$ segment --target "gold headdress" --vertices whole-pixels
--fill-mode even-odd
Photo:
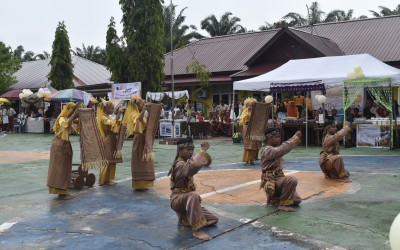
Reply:
[[[60,117],[63,117],[68,118],[68,117],[74,110],[76,106],[76,104],[72,102],[70,102],[65,105],[60,113],[60,114],[57,118],[52,128],[56,136],[59,137],[61,136],[62,131],[60,128],[62,127],[59,125],[59,121]]]
[[[114,104],[110,101],[104,100],[106,99],[101,98],[101,102],[97,105],[97,115],[96,119],[98,127],[99,127],[100,133],[103,138],[106,136],[104,132],[103,124],[102,124],[101,120],[104,114],[104,108],[107,106],[113,105]]]
[[[128,137],[133,134],[134,126],[134,124],[133,117],[140,114],[139,107],[139,103],[143,101],[140,96],[132,96],[129,102],[128,103],[127,108],[124,115],[122,122],[122,123],[127,129],[126,137],[127,136]]]
[[[246,119],[250,116],[249,107],[250,104],[258,101],[256,99],[252,97],[248,97],[244,102],[244,103],[241,114],[240,119],[240,124],[244,124]]]

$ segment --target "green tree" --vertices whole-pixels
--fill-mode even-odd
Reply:
[[[400,15],[400,3],[399,6],[398,4],[394,10],[390,10],[390,9],[384,6],[379,6],[380,10],[379,12],[378,12],[371,10],[370,11],[373,15],[375,17],[392,16],[393,15]]]
[[[99,46],[94,47],[93,45],[90,45],[86,47],[83,43],[82,45],[82,49],[77,47],[76,46],[75,51],[72,51],[73,54],[94,62],[104,65],[105,63],[105,50],[100,48]]]
[[[177,5],[172,5],[172,9],[170,5],[168,6],[164,6],[164,30],[165,36],[164,47],[166,52],[170,52],[171,48],[171,17],[173,18],[172,23],[172,32],[174,49],[176,49],[184,46],[194,39],[200,39],[204,37],[197,32],[197,27],[193,25],[185,25],[186,16],[183,15],[183,13],[188,7],[183,8],[180,12],[178,16],[175,17],[176,9]]]
[[[144,95],[148,91],[161,91],[161,80],[163,79],[164,65],[164,31],[163,4],[163,0],[119,0],[123,14],[122,20],[124,37],[126,38],[127,48],[127,54],[129,55],[128,80],[134,82],[142,82],[142,90]]]
[[[25,51],[23,46],[21,45],[20,45],[14,50],[13,54],[14,56],[21,59],[22,60],[23,55],[24,51]]]
[[[55,38],[53,42],[51,59],[49,65],[51,65],[51,69],[47,77],[51,82],[52,87],[60,90],[74,87],[73,80],[73,66],[71,58],[70,45],[68,34],[64,22],[59,22],[55,34]]]
[[[24,62],[31,61],[35,61],[35,53],[31,51],[28,51],[23,55],[22,60]]]
[[[231,17],[232,13],[231,12],[227,12],[221,16],[220,20],[217,19],[215,15],[211,15],[207,17],[201,21],[201,29],[205,30],[209,33],[211,37],[218,36],[233,34],[238,33],[242,33],[246,31],[244,27],[242,25],[238,24],[241,20],[240,18],[236,17]]]
[[[50,58],[51,56],[48,52],[44,51],[43,52],[42,54],[36,54],[35,56],[35,60],[45,60]]]
[[[13,74],[18,71],[21,67],[21,62],[20,57],[14,55],[10,47],[7,47],[4,43],[0,41],[0,93],[3,93],[9,90],[12,84],[18,82]]]
[[[118,83],[123,83],[128,82],[129,77],[128,74],[128,69],[129,63],[128,58],[129,58],[126,52],[127,50],[123,43],[123,39],[119,38],[116,31],[115,26],[115,22],[113,17],[111,17],[107,32],[106,39],[106,49],[105,51],[106,55],[105,60],[105,64],[107,68],[111,73],[111,81]]]

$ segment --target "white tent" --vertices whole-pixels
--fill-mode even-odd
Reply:
[[[316,81],[321,80],[327,88],[337,86],[342,86],[349,72],[353,71],[356,66],[360,66],[366,78],[392,78],[392,85],[400,85],[400,70],[384,63],[368,54],[361,54],[359,55],[353,55],[326,57],[315,58],[307,59],[291,60],[274,70],[256,77],[240,81],[235,81],[233,84],[233,90],[264,91],[269,91],[270,83],[296,83]]]

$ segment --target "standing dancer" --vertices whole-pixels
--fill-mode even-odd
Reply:
[[[53,140],[50,151],[50,157],[47,181],[47,185],[49,188],[49,194],[58,194],[59,199],[66,200],[74,198],[73,196],[69,195],[68,188],[71,180],[72,160],[72,156],[73,154],[71,144],[69,140],[69,136],[72,130],[72,122],[77,117],[79,112],[76,110],[77,104],[70,102],[65,105],[63,109],[53,125],[53,130],[55,134],[55,138]]]
[[[285,176],[283,172],[283,161],[282,157],[293,149],[295,145],[300,143],[301,134],[298,130],[292,138],[282,143],[279,131],[273,128],[270,128],[265,130],[265,137],[264,142],[266,146],[262,148],[260,153],[261,157],[261,168],[262,172],[260,188],[263,188],[267,196],[267,204],[275,204],[279,205],[279,210],[292,212],[297,210],[292,207],[300,204],[301,200],[300,196],[296,193],[297,179],[293,176]]]
[[[170,197],[171,207],[177,214],[178,218],[178,225],[191,226],[193,231],[193,236],[202,240],[208,240],[213,239],[201,230],[202,227],[213,225],[218,222],[218,218],[205,208],[201,206],[201,196],[195,192],[196,188],[193,176],[198,173],[203,166],[209,166],[211,163],[211,157],[206,152],[209,147],[207,142],[202,142],[202,150],[192,158],[194,146],[193,142],[191,138],[180,138],[177,143],[177,155],[173,164],[169,172],[171,183],[171,190],[172,192]]]
[[[250,104],[257,102],[255,98],[248,98],[244,101],[244,105],[240,118],[240,123],[243,127],[244,149],[243,156],[243,160],[247,166],[247,164],[254,165],[254,160],[256,160],[258,155],[259,143],[256,141],[245,137],[249,122],[250,122],[250,118],[252,111],[252,107],[254,107]]]
[[[99,180],[99,185],[114,185],[118,183],[114,182],[116,168],[116,164],[122,162],[122,156],[120,155],[116,156],[117,142],[117,135],[120,131],[121,121],[117,119],[123,111],[122,109],[119,109],[116,115],[116,118],[112,118],[110,115],[114,112],[114,104],[110,101],[102,100],[99,104],[97,108],[97,123],[102,138],[104,142],[106,156],[107,158],[108,164],[100,167]]]
[[[127,137],[134,134],[133,141],[131,162],[132,180],[132,188],[136,190],[148,190],[149,188],[154,186],[155,175],[154,170],[154,163],[152,155],[145,152],[146,144],[146,129],[148,129],[148,115],[146,111],[150,108],[139,96],[133,96],[128,103],[128,106],[122,123],[127,129]],[[155,126],[155,124],[151,124],[151,126]]]

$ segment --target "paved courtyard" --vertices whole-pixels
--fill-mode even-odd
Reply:
[[[211,167],[203,169],[195,178],[204,205],[220,217],[218,225],[204,229],[214,238],[206,243],[192,238],[190,229],[178,226],[176,216],[169,206],[169,183],[166,174],[176,154],[176,146],[155,144],[157,181],[154,188],[145,193],[131,190],[130,162],[131,140],[126,141],[124,148],[124,163],[117,165],[117,177],[118,185],[110,187],[95,187],[71,191],[76,198],[68,201],[61,201],[48,194],[46,184],[49,150],[53,135],[43,134],[8,134],[0,136],[0,239],[0,249],[176,249],[335,249],[390,249],[388,236],[391,223],[400,210],[400,154],[399,150],[360,148],[340,149],[345,156],[345,166],[351,173],[351,183],[324,179],[318,165],[319,147],[297,147],[285,157],[286,174],[294,175],[299,179],[298,191],[303,201],[298,211],[294,213],[279,212],[275,207],[265,206],[265,196],[259,188],[259,160],[255,166],[244,166],[241,161],[243,144],[233,144],[228,138],[211,138],[209,152],[214,159]],[[79,137],[72,136],[74,163],[79,163]],[[196,139],[197,150],[201,141]],[[98,176],[98,170],[93,170],[94,175]]]

